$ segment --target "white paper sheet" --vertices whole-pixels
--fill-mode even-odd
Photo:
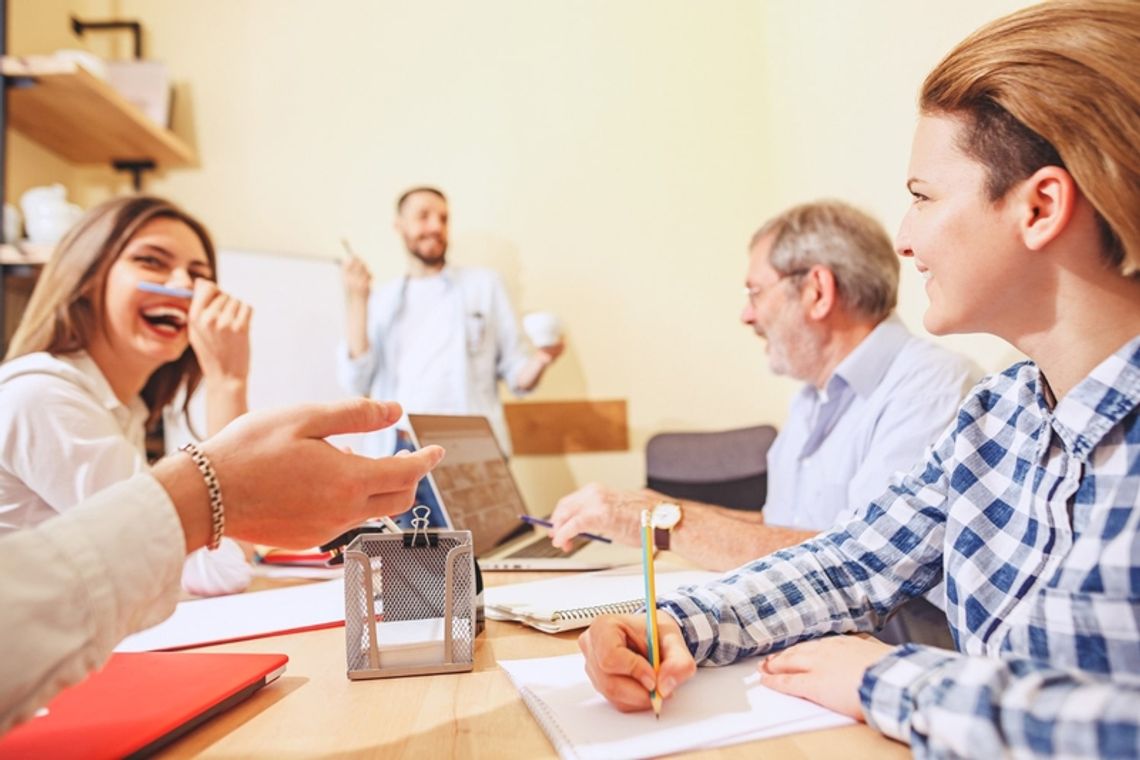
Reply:
[[[722,668],[703,667],[665,703],[659,720],[650,712],[623,714],[594,690],[585,672],[581,654],[549,658],[500,661],[561,757],[585,760],[617,760],[660,756],[693,749],[721,746],[786,734],[852,724],[853,720],[809,702],[772,691],[761,685],[755,657]]]
[[[329,581],[272,590],[181,602],[171,617],[156,626],[126,638],[114,651],[133,652],[175,649],[259,637],[344,623],[344,594],[343,579]]]

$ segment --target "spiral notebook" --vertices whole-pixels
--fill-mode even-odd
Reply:
[[[643,578],[640,566],[628,566],[599,572],[578,574],[540,581],[492,587],[485,590],[485,608],[487,617],[497,620],[510,620],[520,622],[545,632],[554,633],[588,626],[596,617],[607,614],[622,614],[637,612],[645,604]],[[700,584],[719,577],[716,572],[680,570],[659,566],[656,577],[657,593],[669,592],[684,586]]]
[[[651,712],[621,713],[595,690],[586,676],[582,654],[558,657],[500,661],[500,666],[505,670],[558,754],[566,760],[618,760],[653,757],[853,724],[849,718],[804,700],[782,694],[763,686],[757,668],[758,658],[749,658],[725,667],[702,667],[664,703],[659,720]]]

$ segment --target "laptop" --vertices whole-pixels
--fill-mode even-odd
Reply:
[[[35,716],[0,738],[0,758],[50,757],[77,752],[89,757],[143,757],[157,752],[216,715],[236,705],[281,675],[289,658],[280,654],[240,654],[151,652],[113,654],[105,667],[80,683],[61,692]]]
[[[487,419],[483,416],[410,414],[408,418],[416,448],[434,444],[445,447],[447,456],[427,477],[435,499],[430,524],[471,531],[476,555],[482,570],[596,570],[641,562],[640,549],[578,538],[569,553],[552,546],[546,533],[522,522],[518,516],[529,513]]]

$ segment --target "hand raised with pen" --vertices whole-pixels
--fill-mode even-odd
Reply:
[[[595,688],[622,712],[644,711],[651,708],[649,693],[655,686],[662,698],[668,699],[680,684],[692,677],[696,671],[695,661],[689,651],[678,624],[670,615],[662,613],[658,615],[661,650],[660,668],[656,678],[647,657],[646,615],[605,616],[598,618],[578,639],[579,647],[585,656],[587,673]]]
[[[346,296],[349,301],[367,301],[370,293],[371,283],[371,275],[367,267],[362,260],[354,255],[349,254],[342,264],[342,272]]]

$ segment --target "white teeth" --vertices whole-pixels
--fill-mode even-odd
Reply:
[[[167,306],[155,306],[147,309],[143,311],[143,315],[148,318],[155,319],[163,319],[178,326],[184,326],[187,321],[187,313],[185,310]]]
[[[931,272],[928,270],[920,272],[920,273],[924,280],[929,280],[931,277]]]

